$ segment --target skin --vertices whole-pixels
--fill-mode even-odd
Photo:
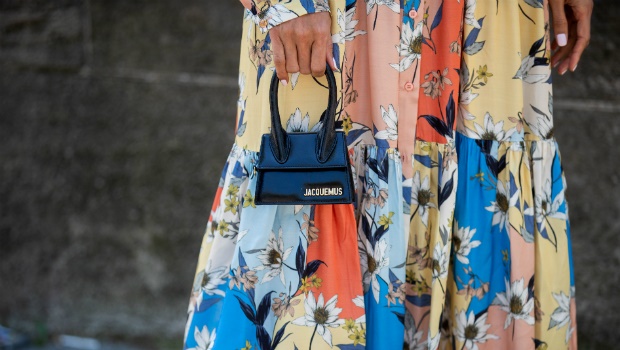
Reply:
[[[552,43],[551,49],[553,50],[551,61],[552,66],[562,75],[570,69],[571,73],[575,71],[583,52],[590,42],[590,31],[591,17],[593,9],[593,0],[549,0],[553,21],[553,28],[556,38]],[[560,47],[557,37],[561,34],[567,35],[567,44]]]
[[[331,15],[327,12],[320,12],[302,16],[273,27],[270,31],[276,74],[284,86],[288,83],[289,74],[300,72],[302,74],[311,74],[316,77],[323,76],[326,62],[332,70],[337,70],[333,60],[331,33]],[[593,5],[593,0],[549,0],[550,7],[553,20],[553,30],[555,37],[551,45],[552,53],[551,64],[562,75],[568,71],[574,72],[579,62],[583,52],[590,42],[590,28]],[[562,33],[567,37],[566,44],[560,47],[558,38]]]
[[[288,82],[288,73],[311,74],[316,77],[323,76],[326,68],[326,62],[332,70],[337,70],[333,60],[331,32],[331,16],[329,12],[317,12],[319,13],[307,14],[274,27],[270,31],[272,43],[273,57],[277,75],[284,86]]]

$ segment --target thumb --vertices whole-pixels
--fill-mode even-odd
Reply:
[[[568,41],[568,24],[564,8],[565,2],[564,0],[550,0],[549,2],[551,9],[553,20],[553,31],[555,35],[556,42],[558,46],[562,47],[566,45]]]

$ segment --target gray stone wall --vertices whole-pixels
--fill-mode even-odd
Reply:
[[[233,138],[240,29],[242,7],[237,1],[43,0],[0,0],[0,324],[20,330],[41,341],[52,335],[64,333],[112,339],[131,339],[149,349],[172,349],[180,346],[188,297],[200,242],[220,173]],[[620,285],[620,225],[617,216],[620,211],[618,160],[620,70],[619,60],[620,2],[598,1],[593,23],[593,40],[576,74],[556,78],[556,130],[568,182],[576,281],[579,335],[582,349],[609,349],[620,340],[620,297],[617,289]]]

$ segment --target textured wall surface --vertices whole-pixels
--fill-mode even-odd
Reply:
[[[232,143],[237,93],[237,71],[242,8],[238,1],[173,0],[0,0],[0,323],[39,338],[64,333],[112,339],[132,339],[148,348],[172,349],[180,345],[188,297],[200,243],[221,169]],[[616,291],[620,283],[620,188],[617,162],[620,156],[616,141],[620,136],[620,64],[620,1],[596,1],[592,42],[576,74],[555,77],[556,132],[567,176],[576,278],[579,335],[582,349],[613,349],[620,340],[620,294]]]

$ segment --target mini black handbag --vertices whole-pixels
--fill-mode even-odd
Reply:
[[[269,133],[262,136],[258,162],[256,166],[257,178],[255,201],[256,205],[281,204],[337,204],[353,202],[353,184],[344,132],[335,130],[336,90],[336,81],[333,73],[328,66],[326,73],[329,91],[328,104],[321,117],[322,127],[318,132],[287,133],[282,127],[278,105],[278,81],[275,71],[271,81],[269,94],[271,118],[271,129]]]

